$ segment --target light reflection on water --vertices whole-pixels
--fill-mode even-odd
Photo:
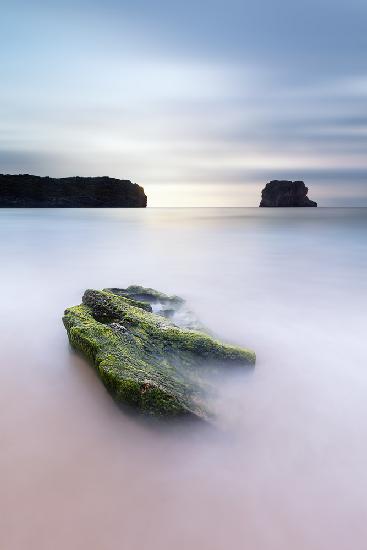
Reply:
[[[249,548],[255,550],[365,549],[367,500],[365,468],[367,457],[367,388],[365,328],[367,265],[367,209],[149,209],[145,210],[0,210],[0,238],[2,295],[0,325],[2,339],[0,389],[2,412],[0,419],[0,466],[1,486],[0,547],[9,550],[118,549],[197,549]],[[217,426],[153,427],[118,411],[90,367],[70,350],[60,318],[65,307],[79,302],[83,289],[130,285],[135,282],[184,296],[206,326],[225,339],[256,349],[259,363],[251,376],[225,375],[214,405],[218,416]]]

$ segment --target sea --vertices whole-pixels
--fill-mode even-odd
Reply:
[[[0,209],[0,332],[1,336],[0,369],[0,548],[6,550],[329,550],[366,550],[367,533],[367,208],[149,208],[139,209]],[[118,408],[87,361],[71,350],[61,318],[66,307],[80,303],[85,288],[124,287],[139,284],[182,296],[204,325],[222,340],[256,350],[256,369],[222,373],[210,399],[214,417],[209,423],[153,423]]]

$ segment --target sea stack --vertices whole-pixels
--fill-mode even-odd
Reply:
[[[262,199],[260,203],[260,207],[317,207],[317,203],[311,200],[307,197],[308,189],[303,181],[271,180],[262,191]]]
[[[132,208],[147,207],[147,198],[142,187],[130,181],[106,177],[78,177],[56,178],[44,177],[25,174],[21,175],[0,175],[0,207],[37,208],[101,208],[122,207]]]

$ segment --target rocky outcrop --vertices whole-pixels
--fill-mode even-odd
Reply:
[[[125,289],[111,288],[103,290],[128,298],[150,305],[150,311],[173,321],[177,326],[197,330],[206,330],[194,313],[188,308],[184,300],[178,296],[170,296],[151,288],[147,288],[137,285],[132,285]]]
[[[147,207],[147,198],[142,187],[129,181],[106,177],[83,177],[53,178],[24,174],[22,175],[0,175],[0,207],[7,207],[68,208],[82,207],[86,208],[105,207]]]
[[[311,200],[307,197],[308,189],[302,181],[271,180],[262,191],[262,199],[260,203],[260,207],[317,207],[317,203]]]
[[[255,355],[252,351],[222,343],[203,332],[187,328],[181,317],[181,326],[175,325],[175,314],[185,306],[180,298],[167,296],[150,289],[134,286],[127,289],[87,290],[84,294],[81,305],[68,308],[65,312],[63,319],[71,345],[82,353],[93,363],[100,378],[117,402],[127,404],[148,415],[161,416],[176,416],[189,415],[206,419],[208,412],[205,404],[204,377],[205,369],[220,368],[224,365],[255,365]],[[168,320],[163,308],[169,305],[173,312]]]

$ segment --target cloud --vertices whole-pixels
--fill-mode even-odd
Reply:
[[[215,0],[181,4],[163,1],[97,1],[51,2],[15,0],[4,4],[0,53],[3,80],[0,90],[0,151],[3,170],[54,175],[107,175],[130,178],[146,186],[172,185],[172,196],[178,196],[182,190],[209,184],[231,187],[240,204],[252,203],[256,186],[261,185],[261,178],[311,179],[325,202],[334,192],[326,183],[325,174],[333,174],[335,185],[344,191],[346,178],[356,183],[356,173],[367,172],[366,139],[367,78],[363,49],[367,41],[365,26],[367,7],[358,0],[349,3],[311,0],[306,3],[263,0],[252,4],[231,0],[225,4]],[[349,195],[367,203],[367,189],[360,177]],[[210,193],[202,192],[201,197],[210,198]]]

